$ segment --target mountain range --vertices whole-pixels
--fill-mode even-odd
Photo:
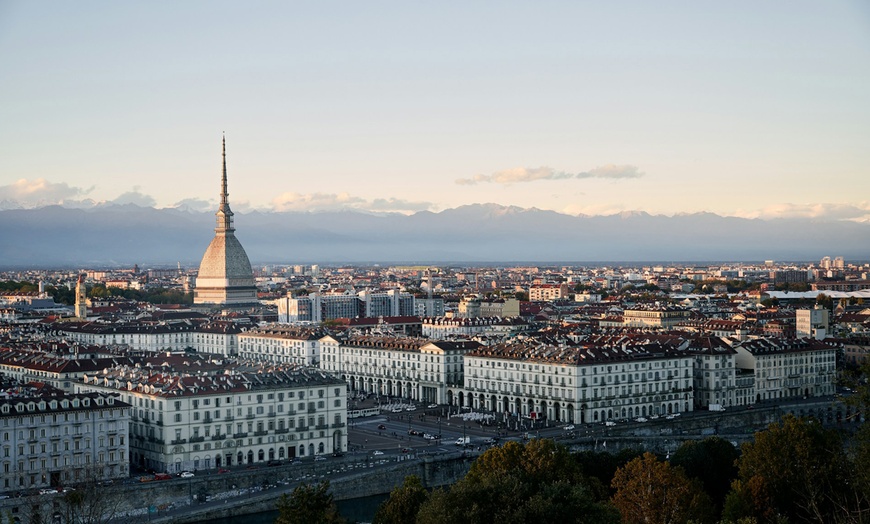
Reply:
[[[702,213],[667,216],[639,212],[602,216],[574,216],[551,211],[487,204],[472,204],[442,211],[378,215],[354,211],[326,212],[263,212],[235,213],[236,234],[254,264],[277,263],[354,263],[377,262],[464,263],[501,262],[704,261],[817,260],[824,256],[842,256],[848,260],[867,260],[870,243],[870,223],[806,219],[745,219]],[[75,209],[58,206],[0,211],[0,267],[76,267],[152,265],[196,266],[213,236],[214,214],[173,208],[157,209],[127,204]]]

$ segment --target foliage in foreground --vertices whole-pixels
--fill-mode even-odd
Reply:
[[[296,487],[290,495],[284,494],[277,503],[279,514],[274,524],[345,524],[345,519],[339,513],[333,497],[329,492],[329,482],[325,481],[316,485],[302,484]]]

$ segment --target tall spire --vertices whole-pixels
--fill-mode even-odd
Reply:
[[[225,134],[222,137],[222,145],[223,167],[222,179],[221,184],[221,207],[228,206],[228,199],[227,178],[226,155],[226,151]]]
[[[221,183],[221,199],[219,208],[216,214],[217,218],[217,222],[215,231],[218,233],[225,232],[233,232],[233,213],[230,208],[228,200],[226,154],[226,147],[225,134],[222,137],[222,147],[223,167]]]

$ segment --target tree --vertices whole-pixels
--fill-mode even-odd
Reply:
[[[279,514],[274,524],[343,524],[347,521],[340,516],[332,495],[328,493],[329,487],[329,482],[325,481],[313,486],[304,483],[296,487],[290,495],[284,494],[277,503]]]
[[[525,445],[510,441],[500,448],[492,448],[479,457],[466,476],[447,490],[436,490],[420,508],[416,518],[418,524],[462,524],[493,523],[506,524],[549,521],[571,523],[617,523],[619,517],[610,506],[596,497],[571,456],[564,447],[545,439],[537,439]]]
[[[762,521],[769,521],[783,517],[790,521],[802,521],[833,522],[846,489],[845,474],[848,466],[839,436],[833,431],[824,429],[818,421],[786,415],[780,423],[771,424],[767,430],[756,433],[754,441],[742,445],[742,455],[738,463],[739,481],[734,483],[726,501],[724,517],[734,520],[743,517],[755,517]]]
[[[416,521],[417,514],[421,506],[429,498],[429,493],[423,486],[419,477],[412,475],[404,479],[403,485],[392,490],[389,497],[378,509],[373,520],[373,524],[404,524]]]
[[[832,311],[834,307],[833,298],[830,296],[823,293],[817,296],[816,300],[816,304],[821,306],[830,311]]]
[[[104,524],[110,522],[116,518],[125,500],[119,492],[117,487],[105,481],[105,467],[101,465],[93,465],[82,472],[81,480],[77,482],[75,489],[67,492],[60,498],[60,504],[55,506],[65,517],[65,522],[72,522],[82,524]]]
[[[710,496],[716,506],[721,509],[732,482],[737,478],[737,469],[736,462],[739,457],[739,452],[730,442],[718,437],[712,437],[699,441],[685,441],[670,458],[670,463],[674,466],[682,467],[687,476],[699,480],[702,484],[706,493]]]
[[[622,516],[623,522],[632,523],[665,524],[681,524],[689,521],[702,522],[710,522],[714,520],[710,499],[703,490],[699,482],[688,478],[681,468],[672,466],[667,462],[660,462],[652,453],[645,453],[643,456],[635,459],[616,471],[611,485],[616,491],[612,499],[614,505]]]

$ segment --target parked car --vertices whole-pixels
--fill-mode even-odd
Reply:
[[[376,456],[385,454],[384,453],[384,452],[379,450],[375,450],[371,453]]]
[[[196,475],[192,472],[188,471],[184,471],[179,474],[179,476],[182,478],[191,478],[195,476]]]
[[[318,455],[313,459],[316,461],[325,461],[326,459],[326,457],[322,455]]]
[[[564,426],[564,430],[567,431],[572,431],[576,428],[575,427],[573,424],[569,424],[569,425]]]
[[[426,407],[430,409],[434,408],[436,408],[439,406],[436,404],[430,404]]]
[[[220,474],[229,473],[230,471],[230,470],[222,468],[220,468],[217,473]]]
[[[267,463],[267,467],[277,467],[282,465],[282,461],[278,460],[269,460]]]
[[[386,430],[386,426],[383,424],[379,424],[377,427],[378,430]]]

